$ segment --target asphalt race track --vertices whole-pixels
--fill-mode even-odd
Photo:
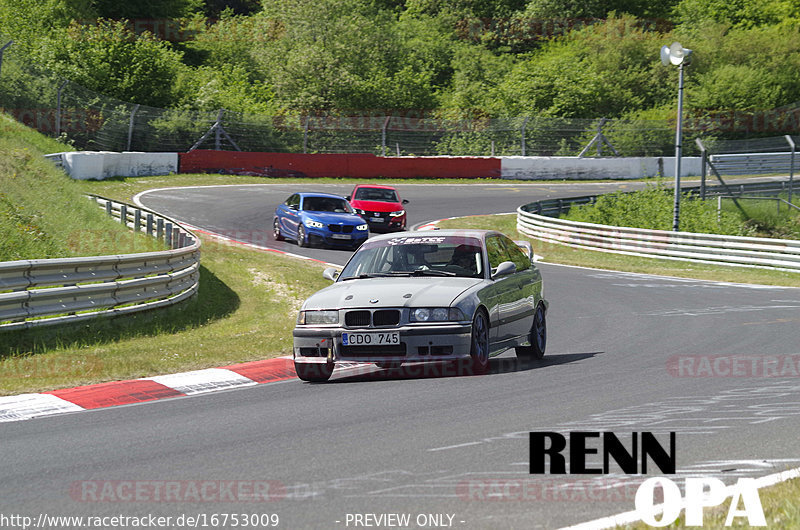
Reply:
[[[632,432],[652,431],[666,444],[667,432],[676,432],[677,477],[714,476],[731,483],[740,477],[757,477],[800,466],[799,358],[800,289],[734,285],[541,264],[550,305],[547,355],[543,360],[521,365],[510,351],[493,360],[488,376],[452,376],[450,368],[388,370],[353,368],[335,372],[329,384],[309,384],[295,380],[197,396],[2,424],[0,514],[101,516],[279,514],[279,528],[355,528],[382,521],[383,527],[558,528],[633,509],[639,475],[529,475],[529,431],[612,431],[621,437]],[[201,228],[343,265],[347,251],[304,249],[268,238],[275,205],[300,188],[283,184],[156,191],[140,197],[144,205]],[[513,211],[517,206],[540,198],[587,194],[614,189],[618,184],[548,185],[479,184],[452,186],[401,185],[400,194],[407,199],[411,225],[450,216]],[[208,496],[186,493],[186,488],[209,483],[217,487],[269,486],[268,495]],[[154,494],[153,486],[180,483],[179,501]],[[398,519],[370,519],[367,515],[409,514],[409,526],[390,524]],[[305,188],[347,194],[350,187],[327,184]],[[137,485],[149,493],[124,495]]]

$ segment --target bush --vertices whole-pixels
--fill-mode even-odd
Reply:
[[[594,204],[582,205],[571,209],[565,218],[569,220],[607,225],[659,230],[671,230],[673,225],[673,206],[674,198],[673,191],[659,185],[649,185],[643,190],[632,192],[621,192],[600,196]],[[680,220],[679,227],[681,231],[700,233],[713,233],[731,235],[744,235],[746,230],[737,214],[723,211],[718,217],[715,201],[701,201],[691,194],[683,194],[680,206]]]

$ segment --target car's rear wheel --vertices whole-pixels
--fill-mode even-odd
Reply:
[[[543,305],[539,304],[536,309],[529,337],[530,346],[518,347],[515,348],[516,354],[518,358],[526,360],[543,358],[545,353],[547,336],[546,323],[546,313]]]
[[[489,367],[489,326],[488,319],[484,311],[479,309],[475,314],[473,318],[471,333],[471,341],[470,358],[468,364],[469,372],[476,374],[481,374],[487,372]]]
[[[401,367],[402,363],[403,362],[395,361],[384,361],[386,362],[381,362],[375,363],[379,368],[386,369],[393,369]]]
[[[274,220],[273,225],[273,235],[275,240],[278,241],[282,241],[285,239],[282,235],[280,231],[280,222],[277,216]]]
[[[299,247],[304,247],[308,246],[306,232],[304,227],[301,223],[298,227],[297,243]]]
[[[329,362],[327,363],[315,363],[311,364],[307,363],[295,363],[295,371],[299,379],[310,382],[325,382],[331,377],[334,367],[334,363]]]

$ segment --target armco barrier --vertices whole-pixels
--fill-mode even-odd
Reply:
[[[24,260],[0,263],[0,331],[74,322],[102,316],[124,314],[171,305],[186,299],[197,292],[199,279],[200,240],[173,221],[150,211],[120,203],[97,196],[90,198],[131,228],[165,240],[171,250],[134,254],[54,259]]]
[[[597,196],[586,196],[574,198],[539,201],[521,206],[517,211],[517,228],[519,232],[541,241],[564,244],[570,246],[629,255],[659,258],[796,271],[800,271],[800,241],[790,240],[679,232],[611,226],[565,220],[555,218],[572,205],[593,202]],[[785,182],[746,184],[733,187],[737,192],[764,193],[769,186],[780,192]],[[725,191],[720,185],[707,189],[707,194],[719,194]]]

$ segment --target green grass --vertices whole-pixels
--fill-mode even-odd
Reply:
[[[93,203],[86,199],[78,183],[68,178],[50,162],[43,158],[44,152],[59,144],[19,124],[4,114],[0,114],[0,213],[0,261],[61,257],[156,250],[163,248],[145,235],[134,236],[128,229],[115,222]]]
[[[794,209],[787,204],[765,199],[739,199],[738,202],[744,213],[739,210],[731,199],[722,199],[722,213],[730,215],[741,215],[745,218],[744,223],[748,230],[754,235],[760,237],[771,237],[787,239],[800,239],[800,210]],[[792,201],[795,206],[800,206],[800,198],[797,193],[793,193]],[[788,193],[783,193],[778,197],[788,202]],[[717,201],[712,201],[715,207]]]
[[[800,275],[795,272],[779,271],[728,266],[718,266],[693,262],[637,257],[590,250],[578,249],[554,243],[546,243],[529,238],[516,231],[516,214],[477,216],[442,221],[438,224],[442,228],[477,228],[498,230],[516,239],[526,239],[530,241],[536,254],[542,256],[545,263],[555,263],[603,269],[719,281],[800,287]]]
[[[758,491],[767,524],[766,528],[778,528],[795,529],[800,528],[800,480],[792,479]],[[729,499],[718,507],[704,509],[703,528],[724,528],[731,500]],[[731,528],[747,529],[764,527],[752,527],[747,524],[747,519],[743,517],[736,517],[732,523]],[[663,528],[671,529],[699,528],[685,525],[684,513],[673,523]],[[617,527],[629,530],[640,530],[651,529],[652,527],[641,522],[636,524]],[[742,508],[741,502],[739,508]]]
[[[310,294],[330,283],[321,276],[324,266],[315,262],[301,261],[270,252],[258,252],[206,239],[203,243],[200,288],[198,296],[173,308],[117,318],[96,320],[78,325],[0,334],[0,394],[9,395],[206,368],[291,354],[291,333],[299,306]]]

